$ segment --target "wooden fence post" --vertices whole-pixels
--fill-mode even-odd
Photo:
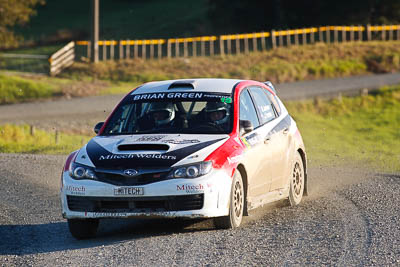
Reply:
[[[249,50],[249,42],[247,36],[244,38],[244,50],[245,54],[248,54]]]
[[[151,41],[150,48],[150,59],[153,59],[154,57],[154,46],[153,41]]]
[[[286,40],[286,44],[289,48],[292,44],[291,39],[291,35],[289,31],[290,30],[287,30]]]
[[[352,24],[352,26],[350,26],[350,41],[353,42],[354,42],[354,34],[355,28]]]
[[[60,139],[59,132],[57,129],[55,132],[55,144],[59,144]]]
[[[125,49],[126,51],[125,55],[127,59],[130,59],[130,40],[125,41],[127,42]]]
[[[205,42],[202,38],[201,41],[201,56],[205,56]]]
[[[273,49],[276,48],[276,43],[275,34],[275,30],[273,30],[271,31],[271,35],[272,47]]]
[[[138,40],[135,40],[134,43],[134,57],[136,60],[139,56],[139,51]]]
[[[214,56],[214,40],[212,40],[212,37],[209,42],[210,52],[210,56]]]
[[[382,25],[382,32],[381,37],[382,41],[386,41],[386,34],[385,25]]]
[[[110,59],[113,60],[114,60],[115,56],[115,50],[114,52],[115,47],[114,44],[114,40],[111,40],[110,49]]]
[[[369,23],[367,26],[367,41],[371,41],[371,26]]]
[[[314,28],[311,28],[310,36],[310,40],[311,44],[314,44],[315,42],[315,35],[316,31],[315,33]]]
[[[347,34],[346,30],[344,26],[342,26],[342,42],[347,42]]]
[[[326,33],[326,42],[329,43],[331,42],[330,30],[329,26],[327,26]]]
[[[389,41],[392,41],[393,39],[393,27],[391,24],[389,27]]]
[[[299,45],[299,41],[298,30],[295,30],[294,38],[295,40],[295,46],[298,46]]]
[[[35,136],[35,127],[32,125],[30,125],[30,134],[31,136]]]
[[[358,40],[358,41],[362,42],[363,40],[363,33],[362,26],[361,25],[357,26],[359,27]]]
[[[170,58],[171,56],[171,43],[169,39],[167,41],[167,58]]]
[[[278,48],[280,46],[284,46],[283,43],[283,38],[282,31],[281,31],[278,38],[278,46],[277,44]]]
[[[175,57],[179,57],[180,55],[180,50],[179,52],[180,49],[178,40],[176,38],[175,45]]]
[[[145,40],[143,40],[142,45],[142,59],[145,60],[146,60],[147,56],[147,49],[146,45]]]
[[[197,41],[193,41],[192,46],[192,51],[193,49],[192,54],[193,57],[197,57]]]
[[[236,37],[235,41],[236,45],[236,54],[237,54],[241,53],[240,44],[239,33]]]
[[[266,50],[266,39],[265,41],[266,37],[264,32],[263,35],[261,38],[261,47],[262,51]]]
[[[122,40],[120,40],[119,43],[119,59],[123,59],[124,57],[123,47]]]
[[[334,43],[338,43],[338,31],[336,26],[334,29]]]
[[[319,42],[324,42],[323,36],[323,32],[321,28],[323,27],[319,27],[318,29],[319,37]]]
[[[183,45],[184,47],[183,46],[184,52],[184,56],[185,58],[188,57],[188,50],[187,41],[185,38],[184,41]]]
[[[220,55],[223,56],[225,52],[224,49],[224,41],[220,35],[219,39],[219,43]]]
[[[302,45],[306,45],[307,44],[307,40],[306,29],[302,29]]]
[[[162,45],[161,40],[158,40],[158,44],[157,45],[158,47],[157,58],[160,58],[161,60],[162,56]]]
[[[227,40],[227,52],[229,55],[232,54],[232,39],[229,37]]]
[[[252,37],[253,43],[253,52],[258,51],[258,42],[256,36],[255,32],[254,34],[253,32],[253,39]]]

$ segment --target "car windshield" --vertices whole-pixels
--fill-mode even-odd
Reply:
[[[148,134],[159,133],[175,133],[198,134],[226,134],[232,132],[233,118],[233,108],[232,99],[230,94],[226,94],[202,92],[191,93],[183,92],[175,92],[171,93],[162,93],[140,94],[131,95],[125,98],[115,111],[108,122],[102,135]]]

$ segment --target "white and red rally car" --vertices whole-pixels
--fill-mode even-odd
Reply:
[[[124,97],[114,110],[105,123],[98,123],[95,128],[97,135],[82,148],[70,154],[66,162],[62,176],[61,196],[63,217],[68,219],[69,228],[73,236],[79,239],[95,236],[100,218],[163,217],[214,218],[216,226],[220,228],[232,228],[240,226],[243,215],[248,215],[249,211],[264,204],[287,198],[292,206],[299,204],[303,195],[307,193],[306,154],[302,138],[296,124],[276,94],[275,90],[270,82],[263,83],[247,80],[219,79],[193,79],[164,81],[147,83],[137,88]]]

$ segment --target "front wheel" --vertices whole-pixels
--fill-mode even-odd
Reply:
[[[99,223],[99,219],[68,219],[68,226],[72,236],[79,240],[82,239],[86,239],[95,237],[98,227]]]
[[[289,201],[290,205],[293,206],[297,205],[301,202],[304,190],[305,180],[304,181],[305,178],[304,167],[302,159],[299,153],[297,151],[296,154],[294,158],[291,174],[290,180]]]
[[[230,203],[229,214],[228,216],[218,217],[214,218],[214,223],[217,228],[224,229],[236,228],[239,227],[242,221],[244,206],[244,189],[243,184],[242,177],[239,171],[236,171],[233,178],[230,199]]]

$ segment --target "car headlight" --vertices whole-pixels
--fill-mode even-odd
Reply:
[[[90,167],[80,164],[76,163],[72,163],[70,166],[69,173],[72,178],[77,179],[88,179],[97,180],[97,178],[94,169]]]
[[[172,169],[170,173],[168,174],[168,178],[196,178],[204,175],[209,173],[212,169],[212,162],[210,161],[203,161],[205,162],[201,162],[183,166],[179,166]]]

